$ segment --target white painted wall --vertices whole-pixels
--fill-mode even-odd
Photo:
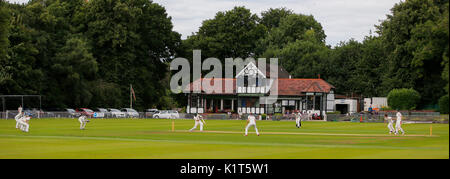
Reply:
[[[357,111],[357,100],[355,99],[335,99],[335,105],[338,104],[346,104],[348,105],[348,109],[349,113],[356,113]],[[337,107],[333,108],[336,109],[336,108]]]
[[[372,106],[372,108],[379,108],[388,106],[387,101],[387,97],[374,97],[370,98],[365,98],[364,101],[364,111],[368,111],[368,107],[369,108],[371,104]]]

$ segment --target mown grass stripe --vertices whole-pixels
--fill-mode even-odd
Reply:
[[[105,140],[122,141],[145,142],[167,142],[171,143],[204,144],[229,145],[242,145],[273,146],[283,146],[302,147],[325,148],[347,148],[370,149],[383,149],[418,150],[443,150],[439,147],[402,147],[384,146],[370,145],[372,146],[352,145],[345,144],[335,145],[313,144],[306,144],[284,143],[278,143],[244,142],[240,142],[218,141],[213,141],[181,140],[183,141],[177,140],[170,140],[142,139],[130,138],[108,137],[92,137],[70,136],[32,136],[10,135],[0,135],[0,137],[5,137],[28,138],[36,138],[59,139],[66,139],[89,140]]]

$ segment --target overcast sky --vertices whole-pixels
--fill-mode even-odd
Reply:
[[[197,32],[203,20],[214,18],[215,14],[219,11],[231,10],[235,6],[244,6],[260,16],[261,12],[271,8],[285,7],[292,10],[296,13],[301,13],[307,15],[313,15],[317,21],[321,23],[327,36],[326,40],[327,44],[333,46],[337,44],[341,41],[346,41],[353,38],[359,41],[363,40],[364,36],[369,35],[370,30],[375,31],[374,25],[378,25],[380,21],[386,19],[386,14],[390,14],[390,9],[401,0],[155,0],[153,1],[165,7],[174,25],[174,31],[181,33],[183,39],[195,32]],[[12,2],[28,2],[28,0],[6,0]]]

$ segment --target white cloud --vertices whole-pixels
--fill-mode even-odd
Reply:
[[[16,3],[23,4],[21,3],[26,3],[30,0],[5,0],[11,3]]]
[[[182,38],[185,38],[192,33],[197,31],[203,20],[214,18],[215,14],[219,11],[231,10],[235,6],[244,6],[252,11],[251,12],[260,15],[261,12],[271,8],[285,7],[292,10],[296,13],[300,13],[308,15],[313,15],[316,19],[322,25],[327,36],[326,42],[330,45],[335,45],[341,41],[345,41],[353,38],[359,41],[363,40],[364,36],[368,35],[370,30],[373,32],[375,30],[374,25],[379,24],[379,20],[386,19],[386,14],[390,14],[390,9],[401,0],[153,0],[157,3],[160,4],[166,8],[168,14],[172,17],[172,21],[174,25],[174,30],[182,34]],[[11,2],[26,2],[29,0],[7,0]]]

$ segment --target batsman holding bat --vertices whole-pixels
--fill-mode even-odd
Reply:
[[[195,128],[196,129],[199,124],[200,126],[200,131],[203,131],[203,124],[206,124],[206,122],[204,121],[202,116],[197,113],[195,117],[194,115],[194,118],[195,124],[193,128],[188,131],[192,132]]]

